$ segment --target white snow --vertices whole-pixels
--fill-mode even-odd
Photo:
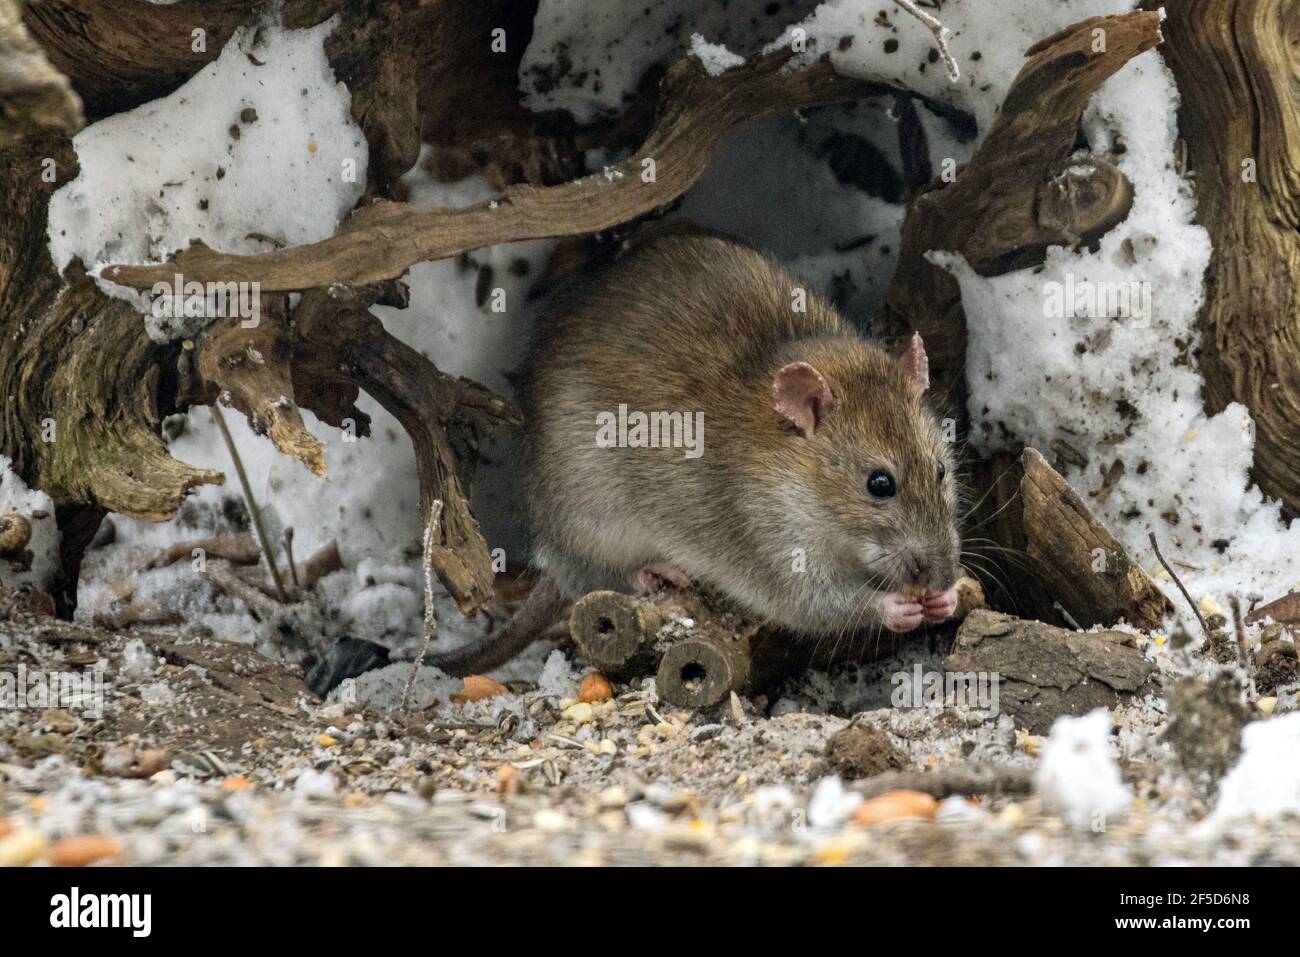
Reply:
[[[814,789],[807,806],[808,822],[814,828],[836,828],[843,824],[864,799],[859,793],[846,791],[840,778],[834,774],[821,778]]]
[[[729,50],[723,45],[709,43],[700,33],[692,34],[690,48],[692,55],[698,59],[708,75],[713,76],[718,76],[730,69],[745,63],[745,58]]]
[[[1283,716],[1251,722],[1242,731],[1242,754],[1237,764],[1220,783],[1219,798],[1213,814],[1215,820],[1254,816],[1265,817],[1287,814],[1300,815],[1300,713],[1291,713]]]
[[[571,666],[563,654],[558,649],[551,652],[546,659],[538,679],[539,689],[545,694],[563,698],[575,696],[581,677]]]
[[[217,57],[172,94],[88,126],[72,140],[80,166],[79,176],[54,194],[49,209],[50,253],[61,271],[76,257],[89,269],[103,263],[157,261],[197,240],[231,253],[253,253],[325,239],[364,192],[369,146],[350,116],[350,93],[334,77],[324,51],[324,39],[336,24],[333,19],[306,30],[286,30],[274,22],[238,29]],[[195,328],[154,323],[150,329],[157,339],[192,333]],[[125,289],[105,283],[106,290],[134,299]]]
[[[133,679],[138,679],[152,675],[157,669],[158,663],[157,656],[141,639],[132,639],[123,647],[121,672],[123,676]]]
[[[1107,818],[1128,808],[1133,798],[1123,782],[1111,750],[1110,736],[1112,717],[1105,709],[1097,709],[1082,717],[1062,716],[1054,722],[1035,773],[1035,786],[1045,806],[1079,829],[1103,827]]]

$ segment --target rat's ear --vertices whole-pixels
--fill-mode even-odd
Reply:
[[[811,365],[805,362],[794,362],[784,366],[774,375],[773,390],[775,408],[778,413],[801,430],[805,437],[811,438],[817,428],[833,410],[835,401],[829,386],[823,376]]]
[[[929,364],[923,341],[919,333],[914,332],[907,349],[898,360],[902,369],[919,396],[928,389],[930,383],[929,372]]]

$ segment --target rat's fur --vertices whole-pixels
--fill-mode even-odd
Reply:
[[[569,598],[600,588],[626,589],[642,568],[667,563],[736,601],[755,615],[802,633],[824,634],[881,624],[883,600],[901,591],[946,592],[956,579],[958,547],[953,461],[935,418],[901,364],[861,339],[834,309],[809,291],[804,313],[792,308],[798,283],[761,254],[718,237],[672,235],[649,241],[557,298],[541,321],[523,383],[528,454],[524,471],[536,544],[535,562]],[[622,403],[635,412],[704,412],[703,455],[688,459],[681,448],[601,448],[596,443],[598,413],[614,413]],[[777,371],[794,362],[807,362],[822,374],[834,397],[834,407],[807,437],[775,408],[773,390]],[[898,495],[876,499],[867,492],[867,477],[877,467],[892,472]]]

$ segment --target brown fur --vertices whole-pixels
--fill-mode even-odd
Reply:
[[[957,542],[952,458],[935,419],[897,361],[862,340],[831,306],[809,293],[805,313],[791,308],[795,281],[759,253],[721,238],[673,235],[653,239],[557,299],[541,319],[523,390],[530,459],[525,469],[538,563],[570,597],[600,587],[625,588],[638,569],[659,561],[674,564],[764,618],[805,633],[825,634],[878,623],[874,600],[881,593],[915,586],[944,591],[956,578]],[[621,402],[634,411],[704,412],[703,455],[688,459],[681,448],[601,448],[596,446],[597,412],[615,412]],[[777,369],[800,360],[820,371],[834,394],[835,408],[809,439],[775,411],[772,385]],[[867,494],[867,476],[878,467],[892,472],[898,484],[897,496],[883,500]],[[937,472],[942,462],[950,476],[941,483]]]

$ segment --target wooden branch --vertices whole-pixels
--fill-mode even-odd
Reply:
[[[241,566],[258,564],[261,559],[260,547],[250,532],[241,532],[221,537],[176,542],[165,548],[148,563],[150,569],[165,567],[180,561],[191,559],[194,550],[200,549],[208,560],[222,559]]]
[[[964,409],[965,327],[957,281],[944,269],[930,262],[926,254],[935,249],[961,253],[978,273],[992,275],[1041,262],[1049,245],[1077,245],[1102,234],[1127,216],[1132,200],[1131,186],[1113,165],[1097,156],[1078,164],[1071,159],[1082,114],[1096,89],[1135,56],[1160,43],[1159,15],[1153,11],[1084,20],[1041,41],[1026,52],[1029,59],[1013,81],[995,121],[969,163],[949,186],[922,194],[908,211],[903,228],[899,259],[877,327],[883,336],[901,339],[916,330],[925,338],[931,366],[932,387]],[[1107,40],[1104,52],[1092,51],[1094,29],[1104,29]]]
[[[1293,40],[1300,29],[1300,6],[1290,0],[1203,0],[1167,5],[1165,57],[1176,78],[1180,96],[1179,125],[1197,192],[1196,221],[1207,229],[1214,246],[1199,323],[1202,335],[1199,359],[1208,410],[1214,414],[1235,400],[1247,406],[1257,429],[1252,475],[1266,495],[1283,500],[1290,514],[1300,513],[1300,322],[1300,90],[1294,78],[1300,70],[1300,51]]]
[[[293,402],[292,338],[287,319],[287,306],[282,297],[274,297],[280,301],[262,303],[260,320],[255,328],[245,328],[238,315],[219,320],[205,331],[197,349],[197,371],[207,385],[206,394],[198,400],[206,404],[220,402],[244,413],[255,433],[268,436],[279,451],[302,462],[313,474],[324,478],[326,471],[323,444],[305,428],[299,409]]]
[[[692,57],[675,64],[664,83],[661,113],[652,133],[635,155],[604,173],[552,187],[513,186],[497,199],[460,209],[421,209],[398,203],[377,203],[354,211],[333,236],[320,242],[253,256],[224,254],[197,243],[163,264],[110,266],[102,274],[113,282],[143,290],[181,271],[187,281],[259,281],[263,292],[300,290],[337,284],[365,285],[400,276],[411,265],[497,244],[533,238],[587,234],[619,225],[678,198],[704,174],[715,152],[734,129],[774,112],[856,99],[882,91],[882,86],[837,75],[826,61],[801,69],[786,69],[791,52],[782,50],[711,78]]]
[[[1028,447],[1022,455],[1024,474],[1020,486],[1023,528],[1027,539],[1026,552],[1036,563],[1050,591],[1081,627],[1114,624],[1122,620],[1145,631],[1160,628],[1169,603],[1163,594],[1102,523],[1095,518],[1077,492],[1046,461],[1037,450]]]
[[[655,672],[657,694],[675,706],[695,708],[711,707],[725,701],[732,692],[748,691],[752,669],[751,639],[761,630],[757,624],[715,606],[697,592],[675,589],[648,596],[640,597],[609,591],[594,592],[576,601],[569,623],[572,637],[598,671],[626,681]]]
[[[468,504],[464,465],[454,453],[448,431],[459,426],[474,430],[521,422],[521,416],[511,403],[473,382],[441,373],[426,357],[389,334],[367,308],[367,301],[343,289],[316,290],[304,295],[294,314],[294,382],[300,402],[327,419],[340,413],[339,388],[362,388],[395,416],[409,434],[414,447],[421,492],[421,511],[427,526],[437,501],[443,503],[431,550],[431,565],[462,613],[470,614],[484,607],[492,597],[493,575],[488,549]]]

